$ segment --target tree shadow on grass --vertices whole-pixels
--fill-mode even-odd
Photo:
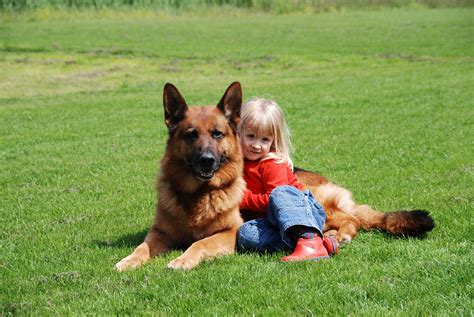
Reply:
[[[101,248],[111,248],[109,247],[118,248],[124,248],[135,247],[142,243],[144,240],[148,231],[147,229],[134,233],[129,233],[121,236],[114,240],[92,240],[92,243]]]

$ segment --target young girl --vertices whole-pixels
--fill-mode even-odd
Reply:
[[[247,189],[243,200],[240,205],[244,217],[250,215],[257,215],[257,219],[246,222],[240,227],[238,235],[238,245],[240,249],[267,251],[294,250],[291,254],[282,258],[281,261],[321,260],[338,252],[338,244],[334,238],[326,237],[323,240],[322,231],[326,217],[323,209],[313,196],[310,191],[302,191],[303,187],[298,181],[293,171],[292,161],[290,156],[291,148],[289,133],[282,110],[274,101],[265,99],[252,99],[244,105],[241,111],[241,120],[239,128],[244,158],[244,178],[247,183]]]

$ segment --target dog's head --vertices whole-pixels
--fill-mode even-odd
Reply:
[[[201,182],[208,182],[212,180],[225,164],[237,160],[241,160],[241,153],[237,130],[242,102],[242,92],[240,83],[234,82],[227,89],[217,106],[193,107],[188,107],[183,97],[174,85],[167,83],[164,88],[163,101],[165,113],[165,120],[169,133],[167,151],[169,158],[178,164],[182,163],[181,169],[189,169],[194,177]]]

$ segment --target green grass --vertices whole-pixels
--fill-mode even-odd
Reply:
[[[2,13],[0,28],[0,127],[1,315],[159,315],[471,315],[473,311],[473,247],[472,230],[473,208],[474,29],[474,9],[411,9],[329,12],[316,15],[229,14],[212,16],[186,15],[176,16],[144,11],[40,11],[18,15]],[[111,268],[141,242],[151,222],[156,199],[155,182],[158,161],[163,153],[166,137],[161,100],[164,82],[174,82],[190,104],[212,104],[218,101],[228,84],[236,79],[242,82],[245,98],[264,95],[275,99],[286,111],[296,149],[295,164],[318,171],[352,191],[357,201],[385,210],[420,208],[430,210],[438,225],[426,239],[395,239],[378,232],[361,233],[339,256],[321,263],[280,264],[277,255],[240,254],[210,261],[187,273],[167,270],[165,264],[180,253],[176,250],[137,270],[118,274]]]
[[[371,7],[369,8],[388,7],[425,6],[433,8],[440,7],[473,6],[473,2],[469,0],[322,0],[294,0],[290,1],[286,0],[3,0],[0,4],[0,10],[17,11],[34,10],[40,8],[67,8],[78,9],[91,8],[98,9],[111,8],[130,9],[143,8],[160,10],[164,10],[168,12],[178,13],[198,10],[203,11],[216,8],[223,9],[232,9],[247,10],[261,12],[271,12],[280,14],[284,13],[299,12],[316,12],[352,8]]]

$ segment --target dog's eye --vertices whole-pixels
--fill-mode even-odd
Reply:
[[[186,131],[184,136],[185,136],[186,139],[193,141],[197,139],[198,138],[198,134],[197,130],[190,130]]]
[[[213,132],[212,130],[212,137],[216,139],[219,139],[223,137],[224,136],[223,132],[222,132],[218,130],[214,130]]]

